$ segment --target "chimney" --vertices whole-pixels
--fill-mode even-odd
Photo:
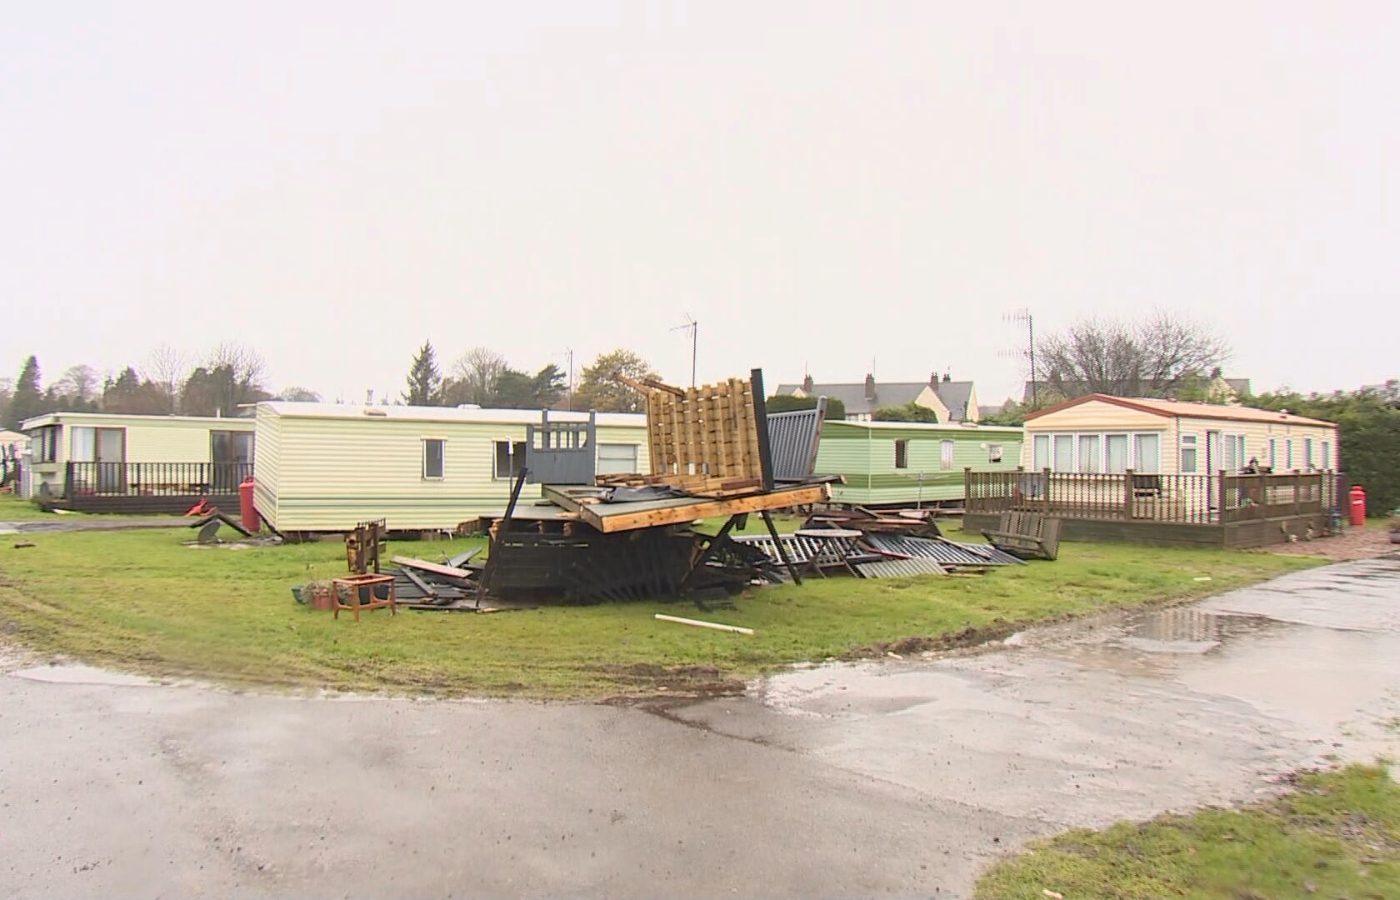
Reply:
[[[950,370],[944,373],[942,380],[946,383],[951,381]]]
[[[875,381],[872,374],[868,374],[865,378],[865,399],[869,401],[874,401],[876,394],[875,385]]]
[[[368,407],[374,405],[374,389],[366,389],[366,400],[365,402]]]
[[[929,385],[936,390],[939,382],[939,377],[937,371],[935,370],[930,374]]]
[[[809,395],[814,391],[814,380],[810,374],[804,376],[802,387],[803,392]]]

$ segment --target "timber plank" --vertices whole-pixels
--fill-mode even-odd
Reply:
[[[628,513],[600,511],[599,505],[587,506],[580,509],[580,515],[589,525],[605,533],[633,530],[663,525],[683,524],[711,516],[730,515],[821,503],[829,498],[827,485],[814,485],[808,487],[726,499],[705,500]]]

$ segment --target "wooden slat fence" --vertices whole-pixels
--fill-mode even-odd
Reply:
[[[965,469],[966,510],[970,513],[998,514],[1009,511],[1028,511],[1071,518],[1214,525],[1300,515],[1326,514],[1337,508],[1339,477],[1333,472],[1322,472],[1257,475],[1163,475],[1134,473],[1092,474],[1041,472],[977,472]]]

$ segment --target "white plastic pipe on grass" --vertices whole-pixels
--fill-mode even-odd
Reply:
[[[655,614],[654,618],[658,620],[711,629],[748,635],[754,635],[753,630],[748,628],[666,615],[662,614]]]

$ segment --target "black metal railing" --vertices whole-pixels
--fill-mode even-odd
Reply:
[[[254,471],[252,463],[135,463],[67,462],[64,495],[68,498],[87,496],[188,496],[229,495],[237,493],[239,484]]]
[[[1106,474],[1013,471],[979,472],[965,470],[966,511],[995,514],[1008,511],[1031,511],[1073,518],[1149,521],[1183,524],[1224,524],[1299,515],[1330,514],[1338,505],[1340,477],[1334,472],[1317,472],[1258,475],[1164,475],[1129,472]]]

